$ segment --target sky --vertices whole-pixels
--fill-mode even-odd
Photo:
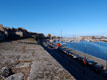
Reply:
[[[73,35],[79,36],[90,35],[103,35],[107,36],[107,0],[0,0],[0,24],[2,24],[5,26],[18,28],[16,27],[22,27],[28,30],[29,31],[41,33],[43,33],[46,35],[49,33],[56,36],[60,36],[62,31],[62,36],[66,37],[70,37]]]

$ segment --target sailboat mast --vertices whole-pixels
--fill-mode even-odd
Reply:
[[[60,41],[62,41],[62,28],[61,31],[61,36]]]

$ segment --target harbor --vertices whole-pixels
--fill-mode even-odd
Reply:
[[[107,58],[107,43],[102,41],[96,42],[92,42],[84,41],[85,40],[77,42],[76,41],[70,42],[62,41],[55,41],[55,45],[56,44],[59,42],[63,45],[62,46],[69,48],[72,48],[70,49],[75,50],[79,52],[91,55],[101,59],[106,60]]]

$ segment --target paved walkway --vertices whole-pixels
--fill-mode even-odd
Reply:
[[[45,49],[44,51],[44,48],[39,45],[36,45],[34,56],[35,56],[34,59],[33,63],[31,67],[30,75],[28,79],[29,80],[76,80],[73,76],[60,65]]]
[[[54,58],[40,45],[33,39],[22,39],[24,40],[19,40],[8,42],[6,42],[0,43],[0,77],[2,77],[6,79],[7,80],[24,80],[22,79],[27,80],[76,80],[68,71],[61,66],[62,65],[58,63],[55,58]],[[5,71],[6,69],[8,73],[9,72],[7,76],[6,77],[6,73]],[[12,70],[12,74],[11,71],[8,71],[11,69]],[[21,79],[18,79],[19,78]]]

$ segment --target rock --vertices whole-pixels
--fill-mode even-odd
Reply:
[[[3,67],[0,69],[0,75],[4,73],[3,72],[6,68],[7,70],[7,66]]]
[[[9,69],[5,69],[3,72],[2,76],[5,78],[6,78],[11,75],[13,74],[12,69],[10,67]]]
[[[19,64],[14,67],[16,68],[20,68],[29,67],[31,63],[21,63],[23,64]]]
[[[13,75],[12,75],[5,79],[6,80],[24,80],[24,74],[20,73],[18,73]]]
[[[0,79],[0,80],[4,80],[1,76]]]

